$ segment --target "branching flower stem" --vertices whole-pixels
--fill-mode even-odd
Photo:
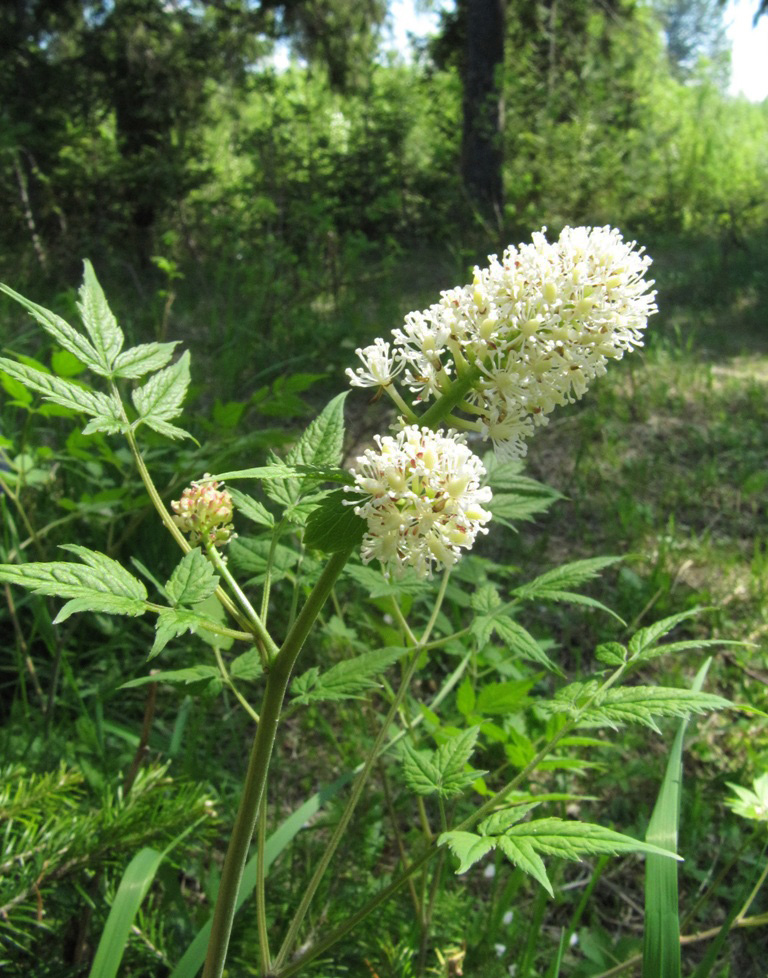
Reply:
[[[222,978],[235,912],[236,902],[263,798],[268,770],[284,699],[296,660],[304,643],[351,551],[345,551],[332,556],[312,590],[278,653],[270,665],[257,731],[254,739],[242,795],[224,863],[213,920],[207,956],[202,974],[203,978]]]
[[[384,388],[384,390],[402,414],[405,419],[410,423],[419,423],[419,419],[410,406],[406,402],[393,382]]]
[[[262,664],[266,668],[271,660],[277,655],[279,649],[257,613],[232,575],[222,557],[215,546],[206,546],[206,553],[219,574],[235,595],[242,608],[247,614],[252,631],[259,639],[258,649],[262,655]]]
[[[481,375],[481,369],[477,366],[473,366],[453,382],[445,393],[435,401],[421,417],[418,423],[422,426],[437,428],[448,416],[454,407],[458,406],[470,390],[475,386],[476,382]]]

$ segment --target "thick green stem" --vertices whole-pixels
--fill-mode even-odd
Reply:
[[[266,829],[267,817],[266,788],[258,819],[256,904],[257,922],[259,937],[259,953],[262,972],[266,976],[271,970],[271,959],[266,912],[265,887],[266,868],[265,862]]]
[[[202,978],[222,978],[234,919],[237,898],[263,795],[283,702],[297,657],[335,581],[341,572],[351,552],[346,551],[332,556],[312,590],[280,650],[271,664],[264,694],[259,724],[253,744],[241,800],[225,859]]]
[[[461,402],[480,376],[481,372],[479,367],[472,367],[464,374],[453,382],[445,393],[433,403],[429,409],[419,418],[419,424],[436,430],[443,423],[453,409]]]

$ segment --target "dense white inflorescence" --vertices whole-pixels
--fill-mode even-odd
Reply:
[[[642,344],[647,318],[657,310],[651,282],[644,278],[652,260],[632,243],[625,243],[620,232],[611,228],[565,228],[556,242],[547,242],[544,230],[534,234],[531,243],[508,248],[501,257],[491,256],[488,267],[475,269],[473,284],[442,292],[439,302],[422,311],[407,314],[403,328],[393,330],[393,347],[381,340],[357,352],[364,367],[347,371],[353,386],[390,387],[399,373],[420,403],[444,394],[453,380],[474,371],[473,384],[457,407],[462,417],[447,420],[492,441],[497,454],[504,458],[521,457],[535,425],[546,423],[553,409],[581,397],[594,378],[604,373],[607,362]]]
[[[409,425],[393,436],[376,436],[377,450],[370,449],[357,459],[357,468],[352,470],[356,483],[348,489],[364,498],[350,503],[367,523],[362,549],[363,562],[379,559],[386,573],[399,577],[407,567],[413,567],[420,576],[430,576],[435,568],[452,567],[463,549],[470,549],[478,533],[487,531],[484,525],[492,516],[483,506],[491,500],[491,489],[480,485],[485,469],[480,459],[471,452],[460,435]]]

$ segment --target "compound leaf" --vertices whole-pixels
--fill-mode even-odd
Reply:
[[[376,687],[378,683],[372,678],[383,672],[403,655],[405,650],[399,647],[388,647],[342,661],[321,674],[317,667],[313,667],[294,679],[291,685],[292,701],[298,704],[354,698],[367,689]]]

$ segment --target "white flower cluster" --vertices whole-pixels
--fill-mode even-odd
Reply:
[[[367,521],[368,527],[363,541],[362,556],[364,564],[378,558],[386,573],[400,576],[406,567],[413,567],[420,576],[430,576],[435,565],[450,568],[458,558],[462,549],[471,549],[478,532],[487,532],[484,525],[492,516],[482,505],[491,500],[491,489],[480,485],[485,469],[479,458],[472,453],[459,435],[409,424],[393,436],[376,436],[378,451],[369,449],[357,459],[357,468],[352,470],[356,484],[349,489],[365,497],[363,502],[353,503],[356,513]]]
[[[440,301],[423,311],[408,313],[403,328],[393,330],[394,344],[378,339],[372,346],[356,351],[364,367],[347,371],[352,385],[390,388],[400,372],[417,401],[426,401],[444,394],[453,381],[475,370],[475,381],[458,407],[465,417],[454,420],[492,442],[500,457],[518,457],[526,454],[524,439],[532,434],[535,425],[545,423],[554,408],[582,397],[592,379],[605,372],[605,363],[642,344],[642,336],[648,317],[656,311],[655,293],[647,291],[654,282],[644,280],[651,260],[613,228],[565,228],[556,242],[548,242],[543,231],[533,235],[532,243],[508,248],[500,259],[491,255],[489,267],[475,269],[473,284],[442,292]]]

